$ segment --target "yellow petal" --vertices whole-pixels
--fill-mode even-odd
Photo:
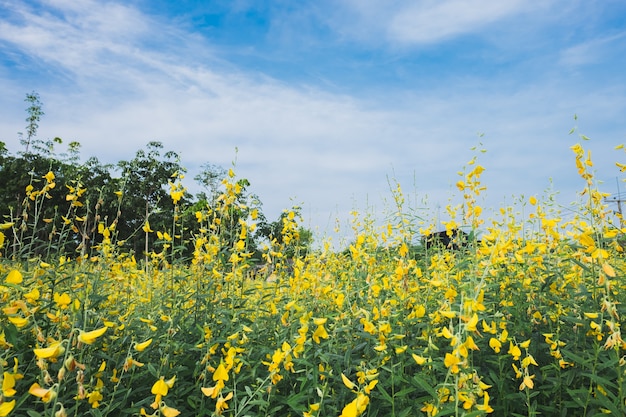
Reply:
[[[144,350],[151,344],[153,339],[151,338],[146,341],[138,344],[136,344],[135,349],[140,352]]]
[[[229,380],[229,376],[222,362],[216,369],[213,375],[213,380],[216,381],[225,381]]]
[[[616,275],[615,271],[612,266],[607,263],[604,263],[602,267],[605,274],[609,277],[615,277]]]
[[[167,384],[165,382],[162,377],[154,383],[152,388],[151,391],[152,394],[166,396],[168,392],[169,388]]]
[[[108,327],[103,327],[99,329],[98,329],[88,332],[81,332],[78,337],[78,340],[86,344],[92,344],[97,338],[101,336],[106,332],[107,328]]]
[[[173,377],[166,381],[165,380],[166,385],[170,388],[172,388],[175,382],[176,378],[175,374]]]
[[[414,353],[413,352],[412,356],[415,361],[418,365],[423,365],[425,362],[426,364],[427,359]]]
[[[176,409],[165,405],[160,408],[161,415],[167,417],[175,417],[179,415],[180,413],[181,412]]]
[[[27,318],[17,317],[8,317],[9,321],[19,328],[23,327],[27,325],[29,321]]]
[[[201,390],[204,395],[208,397],[212,397],[216,389],[215,385],[214,387],[208,387],[210,388],[205,387],[201,387]]]
[[[35,355],[39,358],[47,359],[50,358],[55,358],[59,356],[65,352],[65,350],[61,343],[62,342],[54,342],[49,347],[45,348],[37,348],[33,349]]]
[[[6,282],[12,284],[19,284],[23,282],[23,277],[20,271],[14,269],[14,270],[10,271],[6,278]]]
[[[14,400],[13,400],[9,402],[3,402],[0,406],[0,417],[4,417],[8,416],[15,406],[16,401]]]
[[[353,389],[356,387],[356,384],[354,383],[342,373],[341,372],[341,377],[344,384],[347,388],[352,390]]]
[[[15,222],[7,222],[0,224],[0,230],[5,230],[10,228],[13,227],[14,223]]]

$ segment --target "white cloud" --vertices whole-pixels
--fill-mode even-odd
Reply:
[[[521,19],[531,13],[534,17],[546,16],[546,12],[554,2],[531,3],[520,0],[494,1],[486,0],[423,0],[419,1],[401,0],[388,1],[382,0],[344,0],[328,19],[338,32],[347,37],[376,42],[383,39],[392,44],[407,45],[416,45],[433,44],[454,37],[483,31],[491,24],[516,17]]]
[[[400,10],[396,14],[390,21],[388,31],[389,37],[393,40],[405,43],[431,43],[457,35],[470,33],[500,19],[504,18],[522,11],[527,3],[521,0],[496,1],[486,0],[455,0],[439,1],[433,0],[423,2],[408,4]]]
[[[81,141],[85,156],[97,155],[101,160],[112,162],[127,159],[151,140],[160,140],[170,149],[181,152],[184,165],[197,166],[207,161],[227,167],[235,157],[235,147],[239,147],[237,173],[252,182],[252,191],[259,194],[271,219],[293,202],[304,202],[313,226],[325,229],[330,217],[338,214],[343,220],[354,206],[366,210],[368,204],[381,208],[380,198],[390,195],[386,175],[395,175],[407,191],[413,186],[434,204],[445,207],[461,167],[474,155],[469,149],[478,143],[477,132],[484,132],[487,152],[482,158],[491,202],[498,205],[504,196],[539,192],[547,187],[552,176],[566,194],[575,189],[570,180],[576,176],[573,166],[568,172],[569,156],[566,135],[572,116],[582,108],[589,119],[616,116],[626,110],[624,96],[604,89],[582,97],[583,88],[569,88],[565,83],[546,78],[501,90],[489,80],[475,80],[470,87],[465,80],[414,94],[392,91],[370,100],[327,92],[315,87],[294,86],[222,62],[210,43],[146,16],[131,7],[87,1],[64,1],[50,2],[63,12],[39,14],[23,7],[14,9],[24,18],[0,22],[0,41],[66,75],[61,86],[42,84],[41,92],[45,113],[39,136]],[[466,8],[455,1],[414,4],[397,0],[383,13],[380,30],[389,31],[398,41],[427,42],[470,31],[523,10],[520,2],[508,2],[506,6],[475,1],[467,3],[475,6],[461,17],[452,12],[453,7]],[[29,86],[19,92],[13,81],[0,78],[0,89],[13,93],[0,98],[1,108],[24,108],[23,94],[33,89]],[[23,129],[23,115],[12,122],[4,112],[0,119],[3,136]],[[358,11],[367,19],[373,19],[387,2],[363,2]],[[419,27],[437,23],[429,36]],[[612,134],[625,126],[617,122],[610,127]],[[144,48],[149,40],[159,48]]]
[[[607,60],[607,55],[615,53],[613,48],[608,48],[622,41],[626,36],[626,32],[621,32],[608,36],[603,36],[591,39],[567,48],[561,51],[559,61],[561,65],[568,67],[577,67],[590,64],[597,64]]]

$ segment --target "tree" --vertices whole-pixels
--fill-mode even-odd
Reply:
[[[121,215],[117,229],[120,237],[125,240],[132,238],[131,242],[132,248],[136,253],[149,253],[149,230],[168,230],[172,227],[174,206],[166,188],[171,177],[184,170],[180,164],[178,155],[174,151],[169,151],[161,155],[163,144],[157,141],[152,141],[147,144],[146,150],[139,150],[132,161],[122,161],[117,164],[122,173],[120,185],[120,190],[123,194],[121,205]],[[139,232],[144,230],[143,237]]]
[[[30,104],[26,110],[28,114],[26,132],[26,138],[20,133],[21,138],[20,140],[21,144],[25,146],[25,153],[29,153],[29,147],[32,140],[36,137],[40,119],[44,114],[42,109],[43,105],[40,100],[38,93],[32,92],[26,95],[25,101]]]

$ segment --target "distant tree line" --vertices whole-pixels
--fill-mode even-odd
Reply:
[[[26,95],[27,113],[25,134],[18,133],[23,150],[11,153],[0,140],[0,230],[3,235],[2,256],[22,259],[35,256],[45,259],[62,255],[72,257],[92,255],[104,237],[101,228],[106,227],[114,233],[116,245],[140,259],[170,240],[177,259],[189,259],[193,251],[193,237],[201,232],[202,225],[196,214],[204,210],[224,217],[220,223],[222,236],[228,236],[223,246],[227,252],[241,235],[242,221],[248,218],[253,211],[256,225],[254,232],[246,235],[246,245],[255,261],[262,262],[261,247],[263,243],[285,244],[281,231],[287,211],[274,221],[268,221],[263,213],[260,198],[249,191],[250,183],[246,178],[236,181],[238,204],[232,205],[227,215],[217,209],[223,202],[223,185],[230,173],[222,167],[208,163],[202,166],[203,170],[193,178],[204,190],[196,195],[188,193],[181,183],[185,171],[176,152],[165,150],[161,142],[151,141],[130,160],[122,160],[114,164],[102,164],[95,155],[83,162],[80,157],[80,142],[70,142],[62,153],[56,151],[64,143],[58,136],[48,141],[36,138],[40,120],[44,114],[39,95],[34,92]],[[287,243],[287,250],[293,255],[306,252],[312,243],[311,231],[301,228],[296,238]],[[154,237],[154,231],[161,231],[158,237]]]

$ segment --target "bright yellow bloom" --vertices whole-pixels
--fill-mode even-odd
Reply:
[[[135,345],[135,349],[140,352],[144,350],[151,344],[153,339],[151,338],[146,341]]]
[[[320,325],[318,325],[313,335],[312,334],[312,338],[316,343],[320,344],[320,338],[326,339],[330,338],[326,330],[323,325],[323,324]]]
[[[10,271],[5,280],[7,283],[12,284],[21,284],[23,281],[23,277],[20,271],[14,269],[14,270]]]
[[[369,397],[362,393],[359,393],[355,399],[351,402],[345,406],[340,417],[356,417],[360,415],[365,411],[367,406],[369,403]]]
[[[20,328],[24,327],[25,326],[29,323],[29,320],[26,318],[14,316],[12,317],[8,317],[8,320],[17,327]]]
[[[53,298],[55,302],[59,308],[64,309],[72,302],[71,297],[66,293],[61,294],[55,293],[53,297]]]
[[[341,372],[341,377],[344,384],[347,388],[352,390],[353,389],[356,387],[356,384],[354,383],[342,373]]]
[[[86,344],[91,344],[96,341],[95,340],[101,336],[106,332],[107,328],[108,327],[102,327],[102,328],[94,330],[89,332],[85,332],[81,331],[78,337],[78,340]]]
[[[88,401],[94,409],[99,407],[100,403],[103,399],[103,395],[99,392],[101,391],[96,390],[91,392],[87,395]]]
[[[468,323],[467,324],[467,330],[473,332],[474,332],[478,329],[476,328],[479,321],[478,315],[476,314],[474,314],[470,319]]]
[[[0,225],[0,230],[6,230],[14,226],[14,222],[6,222],[1,224]]]
[[[56,392],[51,389],[46,389],[42,387],[37,383],[35,383],[30,387],[28,392],[32,395],[40,398],[43,402],[48,403],[56,397]]]
[[[508,354],[512,355],[514,360],[518,360],[521,355],[521,351],[519,347],[518,346],[513,344],[513,342],[510,342],[510,346],[508,352]]]
[[[4,417],[8,416],[15,406],[16,400],[11,400],[13,401],[6,402],[6,401],[1,404],[0,405],[0,417]]]
[[[220,363],[213,374],[213,381],[228,381],[229,377],[228,373],[225,368],[223,363]]]
[[[5,371],[3,375],[2,386],[2,394],[6,397],[11,397],[13,396],[18,392],[14,389],[16,381],[16,376],[21,377],[21,373],[16,375]]]
[[[150,227],[150,225],[147,219],[142,229],[145,233],[150,233],[154,232]]]
[[[47,174],[42,177],[46,179],[48,183],[52,183],[54,181],[55,177],[54,173],[51,171],[50,170]]]
[[[489,346],[497,353],[499,353],[501,349],[502,343],[497,339],[492,337],[489,341]]]
[[[39,358],[48,359],[53,358],[57,358],[65,352],[65,348],[63,347],[62,342],[53,342],[49,347],[45,348],[37,348],[33,349],[34,354]]]
[[[526,388],[532,389],[534,387],[534,383],[533,381],[534,375],[530,376],[529,375],[525,375],[523,379],[523,381],[520,385],[519,390],[523,390]]]
[[[215,412],[217,415],[221,415],[223,410],[228,408],[228,406],[227,401],[233,398],[233,392],[229,392],[225,397],[220,396],[217,400],[216,403]]]
[[[459,369],[458,365],[461,363],[461,359],[459,358],[455,355],[448,353],[446,353],[444,360],[444,365],[448,368],[449,368],[452,373],[458,373]]]
[[[164,405],[160,407],[160,412],[162,416],[167,417],[175,417],[181,414],[177,409],[170,407],[166,405]]]
[[[413,352],[412,356],[415,361],[418,365],[423,365],[425,362],[426,364],[427,359],[421,356],[417,355],[414,353]]]

